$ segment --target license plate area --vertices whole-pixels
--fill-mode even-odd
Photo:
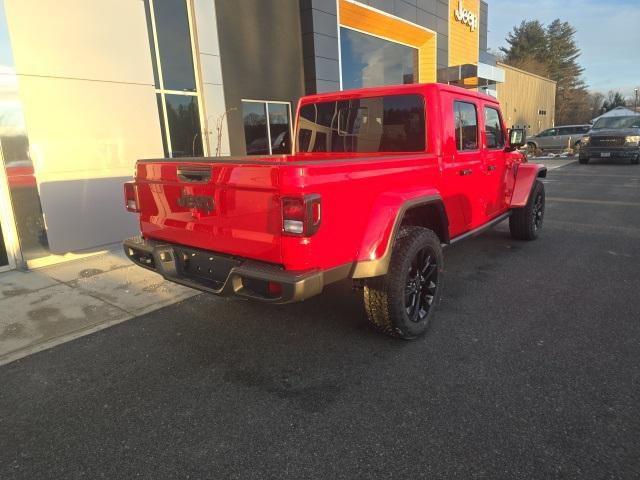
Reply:
[[[611,156],[611,152],[601,152],[600,154],[601,158],[610,158]]]
[[[176,248],[175,253],[176,253],[178,270],[181,276],[187,277],[209,288],[218,290],[223,287],[231,269],[242,264],[241,260],[225,256],[212,254],[208,252],[200,250],[184,248]]]

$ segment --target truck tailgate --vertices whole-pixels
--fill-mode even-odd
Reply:
[[[138,161],[135,184],[137,189],[141,231],[144,237],[226,254],[258,259],[275,263],[282,263],[281,246],[282,217],[278,189],[278,165],[253,161],[247,163],[208,159],[206,163],[164,160],[152,161]]]

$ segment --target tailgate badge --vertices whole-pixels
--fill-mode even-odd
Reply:
[[[207,214],[214,210],[215,203],[213,197],[205,195],[194,195],[188,194],[183,191],[181,195],[177,201],[178,206],[183,208],[187,208],[196,210],[200,210]]]

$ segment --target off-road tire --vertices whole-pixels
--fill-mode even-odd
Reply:
[[[402,227],[395,241],[387,274],[382,276],[366,279],[364,285],[364,304],[368,319],[373,328],[388,335],[404,339],[414,339],[424,334],[428,329],[436,307],[440,300],[442,294],[443,280],[443,255],[440,240],[434,232],[428,229],[419,227]],[[432,300],[424,318],[411,321],[405,305],[406,290],[412,269],[412,264],[420,252],[427,252],[435,258],[435,291],[432,296]]]
[[[545,207],[545,192],[544,185],[541,181],[536,180],[533,187],[526,206],[522,208],[513,209],[512,213],[509,219],[509,224],[511,235],[514,239],[528,241],[535,240],[538,236],[543,224]]]
[[[589,162],[589,158],[583,157],[579,157],[579,163],[582,164],[588,164]]]

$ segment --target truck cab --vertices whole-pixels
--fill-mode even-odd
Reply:
[[[298,301],[320,293],[326,284],[351,277],[364,289],[365,306],[372,326],[392,335],[410,339],[425,332],[441,293],[444,260],[442,248],[509,218],[512,235],[523,240],[537,237],[544,215],[544,188],[537,179],[547,173],[543,166],[529,163],[515,148],[524,144],[523,132],[513,131],[514,145],[508,137],[497,100],[489,96],[452,86],[437,84],[417,84],[337,92],[301,98],[298,108],[292,155],[144,160],[137,161],[135,181],[125,184],[126,208],[139,214],[141,235],[124,243],[125,252],[136,264],[156,271],[168,279],[219,295],[232,295],[275,303]]]

